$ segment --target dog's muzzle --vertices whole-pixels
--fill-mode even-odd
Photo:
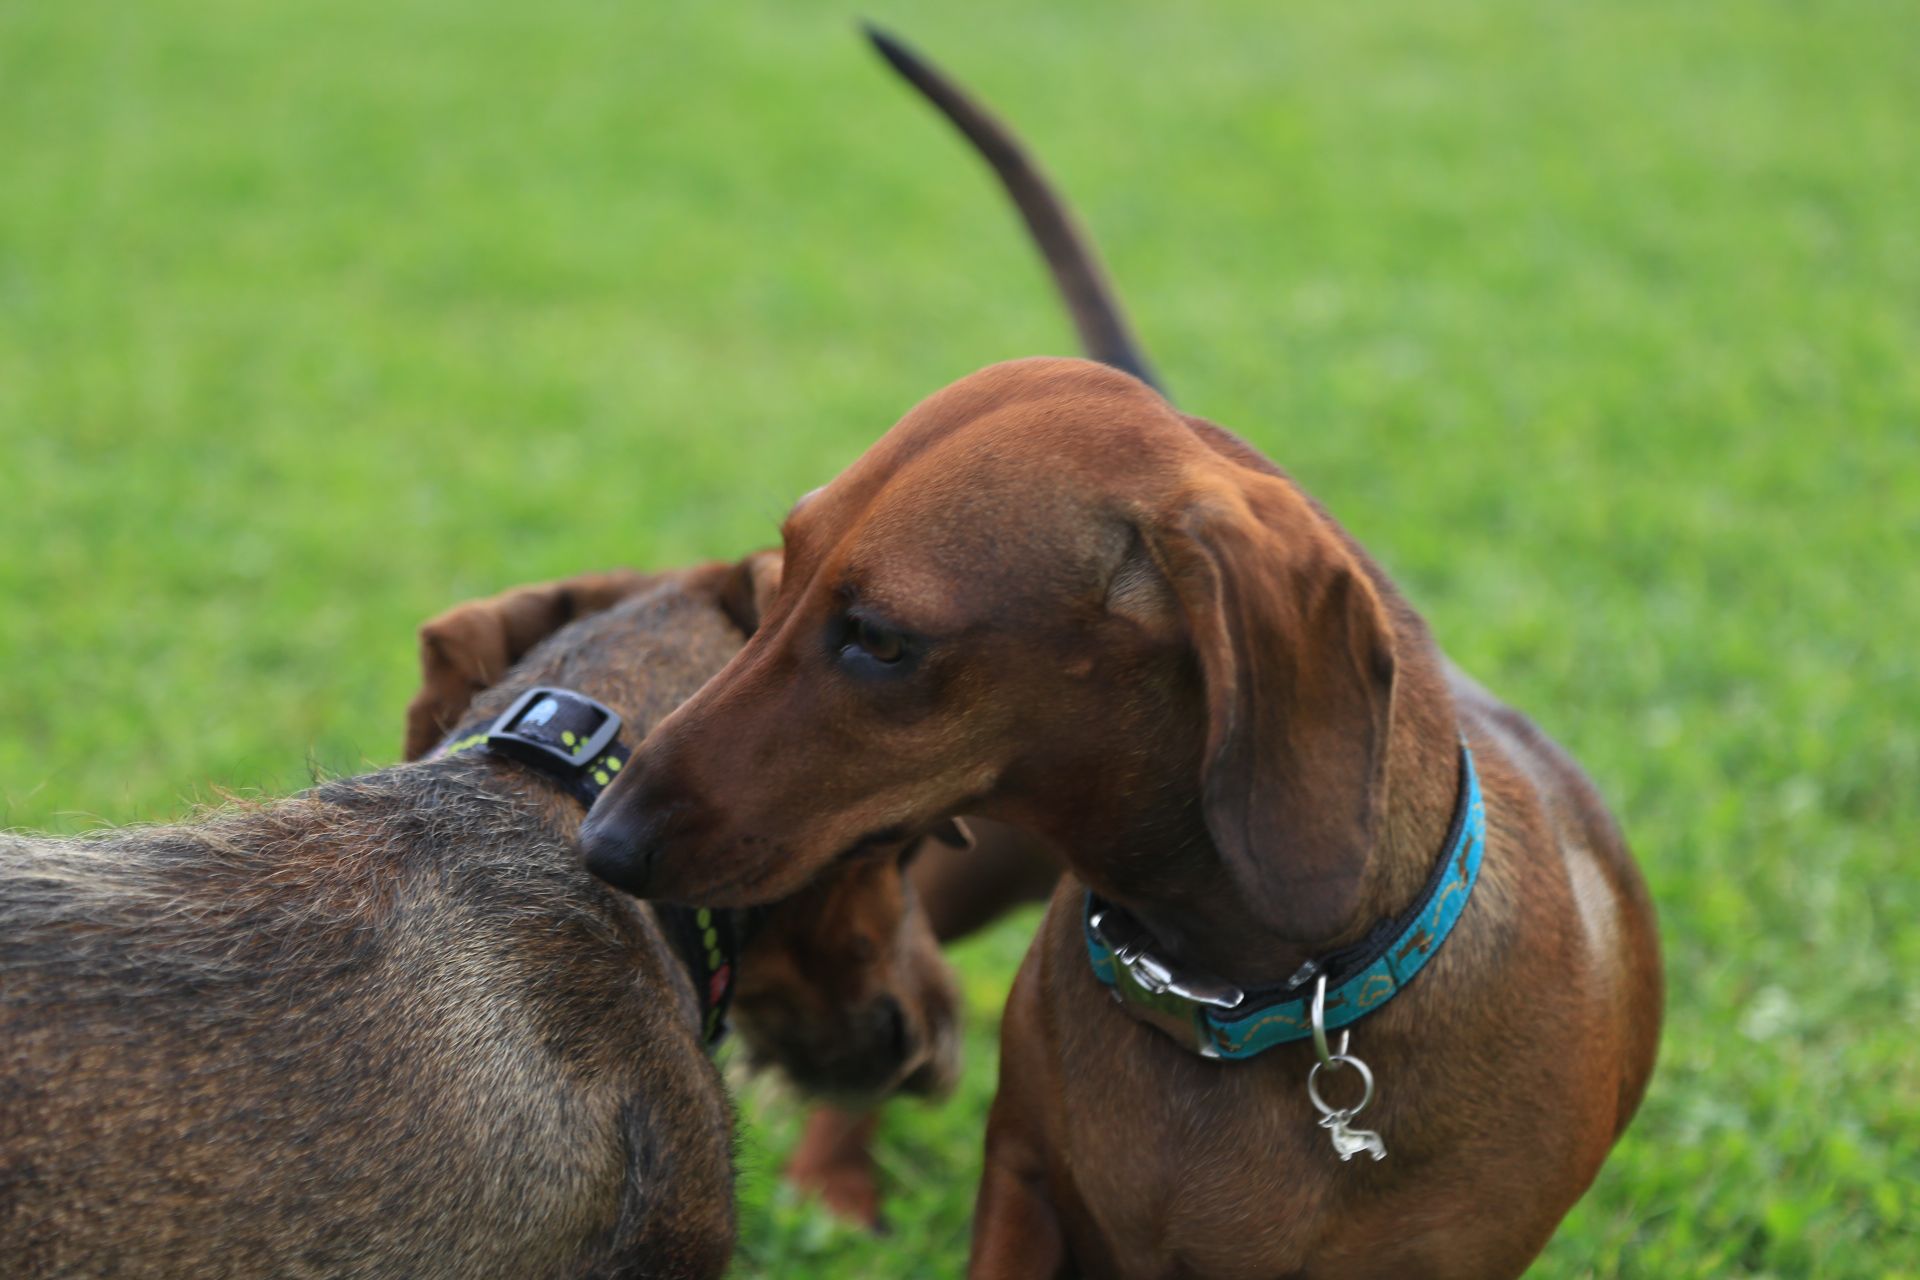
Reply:
[[[586,869],[595,877],[634,896],[647,897],[655,856],[661,843],[659,819],[647,814],[634,815],[629,806],[598,804],[581,825],[579,839]]]

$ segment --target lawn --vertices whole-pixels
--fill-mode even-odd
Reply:
[[[1910,3],[1472,3],[940,4],[875,0],[869,8],[982,91],[1029,135],[1095,229],[1149,347],[1183,406],[1233,426],[1281,461],[1391,567],[1455,658],[1573,747],[1620,814],[1661,906],[1671,1000],[1661,1067],[1642,1115],[1532,1274],[1541,1277],[1920,1276],[1920,658],[1920,75]],[[828,479],[923,393],[996,358],[1070,350],[1072,337],[1017,226],[970,155],[868,55],[843,8],[765,2],[704,6],[483,0],[0,0],[0,825],[61,831],[175,815],[224,789],[271,794],[396,758],[418,620],[455,600],[592,566],[669,564],[767,544],[792,497]],[[1031,916],[961,948],[972,1021],[968,1078],[949,1106],[897,1108],[882,1134],[894,1232],[877,1242],[838,1228],[774,1187],[797,1112],[771,1085],[744,1088],[742,1276],[954,1275],[962,1263],[999,1006]]]

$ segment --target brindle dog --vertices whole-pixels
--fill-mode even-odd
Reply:
[[[924,963],[918,947],[923,918],[938,941],[975,928],[1000,910],[1010,888],[1042,900],[1053,879],[1036,884],[1031,850],[1009,846],[1007,829],[985,823],[984,842],[949,822],[899,856],[848,859],[759,920],[745,944],[732,1005],[752,1066],[777,1068],[807,1092],[848,1105],[867,1105],[895,1091],[938,1097],[950,1090],[959,1069],[956,1019],[939,965]],[[580,619],[689,574],[714,584],[715,603],[746,633],[757,625],[758,603],[778,588],[779,553],[761,551],[729,569],[679,569],[650,574],[622,568],[518,587],[448,608],[419,627],[420,688],[407,706],[406,758],[423,759],[461,725],[474,722],[473,700],[554,632]],[[853,1017],[866,1024],[858,1034],[847,1034]]]
[[[582,808],[553,778],[489,753],[467,752],[324,784],[291,799],[228,809],[194,825],[118,831],[72,840],[0,837],[0,1253],[8,1276],[719,1276],[734,1241],[730,1105],[702,1041],[700,996],[648,906],[608,889],[582,871],[574,844]],[[732,656],[744,639],[721,605],[739,594],[738,569],[714,565],[564,629],[474,702],[475,716],[496,715],[533,684],[566,686],[616,709],[631,745]],[[937,1074],[955,997],[922,915],[898,909],[873,944],[893,961],[889,983],[810,1005],[836,1052],[811,1059],[812,1037],[754,1037],[753,1010],[741,1008],[742,1032],[799,1078],[839,1092],[868,1092],[918,1072]],[[899,894],[896,845],[828,872]],[[769,913],[836,911],[842,898],[812,892]]]
[[[894,937],[910,904],[922,912],[941,946],[972,933],[1020,902],[1046,900],[1058,874],[1050,854],[1030,839],[1000,823],[980,821],[940,826],[902,859],[872,859],[821,879],[764,924],[748,946],[734,1000],[754,1065],[786,1063],[786,1074],[825,1101],[812,1114],[786,1169],[788,1180],[845,1218],[876,1229],[882,1222],[878,1173],[869,1149],[878,1113],[866,1109],[874,1099],[849,1092],[849,1071],[798,1079],[794,1063],[832,1060],[838,1033],[832,1010],[868,1008],[876,1018],[886,1016],[889,992],[906,979],[897,969],[911,956],[883,941]],[[405,750],[409,759],[422,758],[459,726],[470,721],[472,696],[494,683],[533,647],[568,623],[686,571],[653,574],[617,569],[521,586],[447,609],[419,628],[420,686],[408,706]],[[769,598],[779,584],[780,553],[760,552],[743,561],[723,606],[747,630],[757,624],[757,600]],[[922,1050],[923,1061],[898,1081],[900,1092],[937,1096],[949,1090],[959,1065],[952,1039]],[[868,1053],[865,1070],[887,1074],[900,1068]],[[808,897],[818,900],[818,910],[802,909]],[[786,1037],[809,1041],[781,1048]]]

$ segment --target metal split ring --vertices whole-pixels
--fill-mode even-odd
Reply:
[[[1353,1117],[1366,1108],[1374,1096],[1375,1089],[1373,1073],[1361,1059],[1341,1053],[1333,1055],[1325,1062],[1314,1064],[1310,1070],[1307,1085],[1310,1101],[1321,1114],[1326,1116],[1339,1115],[1344,1119]],[[1323,1099],[1317,1087],[1317,1078],[1323,1067],[1339,1067],[1350,1066],[1359,1072],[1363,1085],[1363,1095],[1357,1103],[1349,1107],[1337,1108],[1330,1105]]]

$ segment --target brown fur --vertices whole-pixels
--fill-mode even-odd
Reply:
[[[976,1228],[976,1275],[1117,1274],[1517,1276],[1589,1182],[1644,1091],[1658,1034],[1662,992],[1651,905],[1616,828],[1580,772],[1532,726],[1447,667],[1417,616],[1373,561],[1278,469],[1216,426],[1181,416],[1137,380],[1079,360],[1026,360],[989,368],[933,395],[787,521],[784,581],[747,648],[652,736],[582,829],[589,865],[634,891],[744,903],[780,896],[847,846],[958,814],[982,814],[1037,833],[1071,865],[1012,995]],[[1382,1165],[1340,1165],[1303,1093],[1311,1049],[1288,1045],[1247,1063],[1208,1063],[1118,1009],[1088,971],[1077,910],[1084,885],[1131,909],[1179,962],[1250,986],[1285,978],[1308,955],[1356,938],[1412,900],[1437,855],[1454,803],[1463,734],[1480,766],[1490,822],[1481,884],[1454,935],[1409,990],[1354,1028],[1355,1049],[1379,1074],[1382,1095],[1365,1117],[1392,1150]],[[910,636],[908,660],[880,667],[856,654],[858,617]],[[798,736],[816,748],[774,755]]]
[[[587,877],[572,846],[579,805],[517,765],[466,754],[323,785],[291,800],[219,813],[198,825],[108,833],[76,841],[0,838],[0,1250],[11,1275],[712,1276],[724,1271],[733,1238],[729,1103],[699,1040],[697,996],[644,906]],[[724,611],[737,574],[714,566],[564,630],[473,703],[473,715],[495,714],[530,683],[565,683],[615,706],[635,740],[738,650],[743,637]],[[873,937],[877,961],[897,975],[904,1030],[880,1048],[892,1071],[861,1064],[863,1086],[910,1074],[935,1057],[953,1001],[923,917],[897,909],[897,930]],[[769,1038],[763,1050],[800,1074],[832,1079],[832,1072]],[[816,1012],[856,1029],[870,1011],[819,1002]]]

